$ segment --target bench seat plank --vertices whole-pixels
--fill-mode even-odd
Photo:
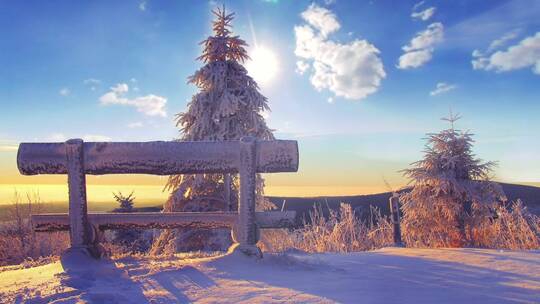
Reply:
[[[195,228],[229,228],[236,224],[238,217],[238,212],[169,212],[165,213],[151,212],[121,213],[88,213],[88,221],[101,229],[116,229],[137,228],[150,229]],[[256,212],[256,221],[259,228],[290,228],[295,227],[299,224],[297,219],[295,211],[268,211],[266,212]],[[32,223],[35,231],[40,232],[69,230],[69,219],[68,214],[62,213],[51,213],[31,215]]]

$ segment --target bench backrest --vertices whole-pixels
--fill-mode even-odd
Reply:
[[[83,142],[84,173],[93,175],[114,174],[146,174],[163,175],[209,173],[237,173],[241,165],[240,141],[223,141],[175,142],[156,141],[152,142]],[[17,160],[20,173],[24,175],[49,174],[67,174],[66,151],[66,143],[20,143]],[[297,142],[292,140],[276,140],[272,141],[256,141],[256,172],[262,173],[279,172],[296,172],[298,168],[298,151]]]

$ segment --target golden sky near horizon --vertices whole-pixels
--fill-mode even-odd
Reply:
[[[299,172],[293,173],[277,173],[264,175],[266,183],[265,193],[270,196],[308,197],[321,196],[340,196],[370,194],[389,191],[385,181],[386,179],[393,189],[398,189],[406,184],[406,179],[399,173],[399,168],[404,168],[408,165],[404,163],[364,160],[359,160],[351,162],[344,158],[335,158],[320,152],[301,155]],[[19,173],[16,164],[16,148],[9,151],[0,151],[0,204],[7,204],[13,201],[15,191],[22,195],[39,192],[41,199],[45,202],[67,202],[67,177],[63,175],[46,175],[24,176]],[[95,202],[113,202],[112,192],[120,191],[127,193],[134,191],[138,202],[149,203],[164,202],[169,194],[162,191],[168,177],[145,175],[113,175],[97,176],[87,175],[88,201]],[[502,181],[526,184],[522,181],[498,179]],[[528,183],[539,187],[540,183]]]
[[[331,170],[330,165],[306,157],[297,173],[277,173],[264,175],[266,183],[265,194],[272,196],[300,196],[304,197],[319,196],[331,196],[369,194],[388,191],[383,179],[376,179],[370,178],[369,170],[356,170],[352,167],[340,166],[340,161],[334,162],[338,170]],[[41,199],[46,202],[67,201],[67,177],[63,175],[46,175],[24,176],[19,173],[16,164],[16,151],[1,151],[0,156],[0,204],[5,204],[13,201],[15,191],[22,195],[39,192]],[[88,194],[89,201],[100,202],[113,201],[112,192],[120,191],[127,193],[134,191],[138,201],[165,201],[168,194],[162,191],[167,180],[167,176],[134,175],[123,175],[87,176]],[[388,180],[392,186],[398,188],[406,181],[398,176],[398,181],[394,178]],[[320,163],[319,167],[309,163]]]

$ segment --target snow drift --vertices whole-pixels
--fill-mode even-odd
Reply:
[[[290,252],[282,254],[268,254],[260,261],[233,254],[219,257],[193,259],[177,256],[169,258],[153,258],[127,257],[104,261],[97,261],[84,272],[65,274],[60,262],[32,268],[4,271],[0,273],[0,299],[9,302],[41,303],[45,302],[60,303],[88,302],[93,303],[217,303],[257,303],[280,302],[325,303],[491,303],[538,303],[540,299],[540,251],[500,251],[480,249],[424,249],[387,248],[376,251],[346,254],[307,254],[300,252]]]

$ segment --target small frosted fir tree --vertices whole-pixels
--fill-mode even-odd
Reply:
[[[412,164],[412,168],[404,170],[404,175],[410,179],[413,186],[412,190],[401,195],[403,215],[402,225],[404,238],[408,246],[433,247],[460,247],[470,244],[470,230],[479,219],[489,216],[490,206],[506,199],[501,187],[496,183],[490,181],[490,174],[495,164],[494,162],[484,162],[476,158],[471,151],[473,143],[472,134],[454,129],[454,123],[461,117],[450,114],[449,118],[442,118],[451,124],[450,128],[435,134],[428,134],[424,158]]]
[[[133,196],[134,192],[132,192],[127,196],[124,195],[120,192],[116,193],[113,192],[113,196],[116,201],[119,205],[120,206],[113,211],[116,212],[133,212],[133,206],[135,197]]]
[[[149,242],[143,238],[144,230],[140,229],[132,228],[125,228],[113,231],[113,243],[122,246],[127,250],[134,252],[145,252],[149,247]],[[133,192],[126,196],[121,192],[113,193],[113,197],[119,205],[119,208],[114,209],[113,212],[130,213],[135,211],[134,206],[133,208],[135,198]]]
[[[176,121],[181,133],[180,141],[212,141],[237,140],[244,136],[252,136],[262,140],[275,139],[261,114],[264,111],[269,111],[267,100],[259,91],[258,85],[248,74],[242,64],[249,58],[245,49],[246,42],[231,33],[231,24],[235,13],[226,13],[224,7],[212,11],[216,18],[213,22],[213,35],[202,41],[203,51],[198,59],[205,64],[189,78],[188,82],[198,87],[199,92],[193,96],[186,112],[177,114]],[[164,208],[164,212],[177,211],[195,211],[199,212],[237,210],[239,181],[237,175],[223,174],[198,174],[196,175],[176,175],[169,178],[166,188],[171,194]],[[175,230],[163,232],[154,247],[154,253],[160,253],[167,246],[173,250],[217,250],[226,249],[230,243],[229,231],[184,230],[182,232]],[[257,209],[269,209],[272,205],[263,195],[264,180],[257,175]]]

